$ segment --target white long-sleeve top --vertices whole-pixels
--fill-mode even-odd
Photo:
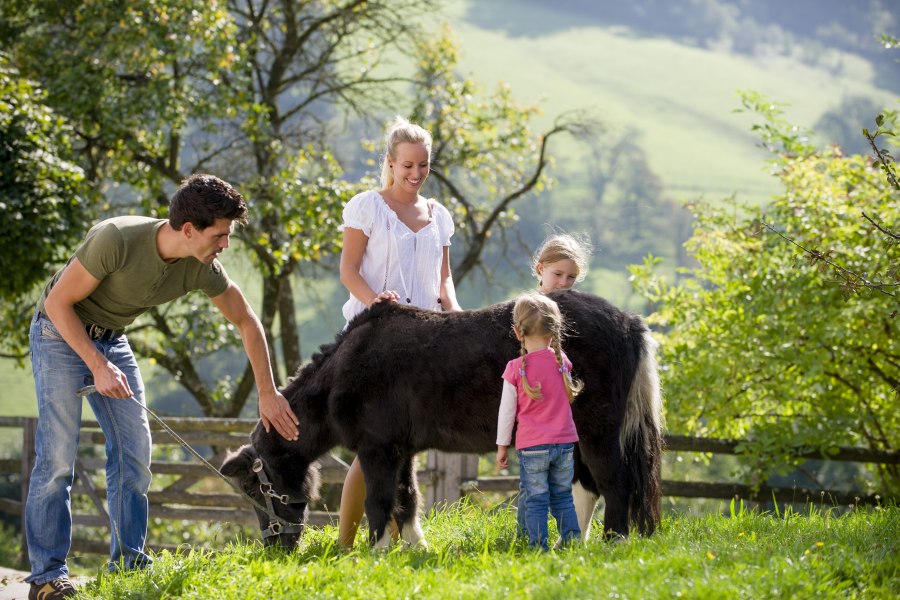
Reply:
[[[507,446],[511,445],[513,427],[515,423],[517,407],[517,388],[509,382],[504,379],[500,406],[498,417],[498,423],[497,446]]]

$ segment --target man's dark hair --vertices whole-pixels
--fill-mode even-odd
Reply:
[[[172,197],[169,206],[169,223],[176,230],[181,230],[184,223],[191,222],[199,231],[213,225],[216,219],[224,218],[234,221],[241,225],[246,225],[248,210],[242,195],[224,180],[210,174],[195,174],[185,178]]]

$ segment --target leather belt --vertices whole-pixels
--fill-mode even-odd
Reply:
[[[94,324],[87,324],[83,326],[89,338],[93,341],[106,341],[116,339],[124,334],[124,330],[116,330],[107,328]],[[41,317],[49,320],[46,314],[42,312],[39,312]]]
[[[94,341],[103,341],[112,340],[117,338],[124,334],[124,330],[117,330],[105,328],[94,324],[89,325],[85,325],[85,329],[89,337]]]

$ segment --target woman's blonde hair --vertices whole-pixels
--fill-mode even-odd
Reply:
[[[540,281],[541,275],[537,270],[538,264],[542,263],[545,265],[550,264],[566,259],[572,260],[578,268],[577,282],[583,281],[588,271],[589,259],[593,249],[589,236],[585,233],[569,234],[560,232],[552,235],[545,239],[532,258],[532,271]]]
[[[570,403],[574,402],[574,398],[583,388],[583,384],[572,377],[565,367],[562,355],[561,340],[565,330],[564,322],[558,306],[555,301],[542,294],[528,293],[520,296],[516,299],[513,310],[513,325],[520,336],[549,335],[553,338],[551,342]],[[542,395],[539,382],[537,386],[530,386],[525,373],[527,351],[523,339],[521,343],[522,373],[522,381],[526,394],[533,399],[540,399]]]
[[[431,133],[418,125],[412,123],[397,114],[385,137],[385,150],[382,159],[381,184],[383,189],[391,188],[394,182],[393,172],[390,167],[390,159],[396,159],[397,146],[402,143],[422,143],[426,148],[430,159],[433,141]]]

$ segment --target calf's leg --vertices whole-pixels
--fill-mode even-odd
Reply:
[[[575,479],[572,490],[574,504],[579,526],[582,533],[582,540],[586,542],[589,538],[593,515],[599,496],[597,485],[589,469],[582,458],[581,444],[576,444],[574,456],[575,460]]]
[[[372,546],[378,549],[390,547],[391,538],[388,523],[396,505],[396,491],[399,480],[399,465],[395,451],[389,448],[379,447],[363,447],[359,449],[358,455],[365,479],[366,488],[365,511],[368,519],[369,529],[369,541]]]
[[[576,468],[576,477],[588,493],[594,495],[593,502],[590,501],[590,495],[582,498],[584,515],[579,511],[579,525],[582,519],[587,517],[587,504],[590,504],[592,512],[597,498],[602,494],[605,500],[604,521],[604,536],[609,537],[621,536],[627,537],[629,529],[629,517],[628,478],[627,467],[620,452],[616,438],[605,439],[603,444],[579,443],[583,463],[589,473],[585,474],[583,469]],[[576,498],[576,511],[580,502]]]
[[[407,458],[399,473],[400,480],[397,490],[397,501],[394,516],[400,531],[401,539],[407,544],[412,547],[420,545],[424,548],[428,548],[419,520],[420,497],[416,474],[416,460],[414,455]]]
[[[582,540],[586,542],[589,538],[590,530],[592,522],[592,518],[599,496],[591,491],[587,490],[580,480],[573,485],[572,491],[575,509],[579,526],[582,533]]]

